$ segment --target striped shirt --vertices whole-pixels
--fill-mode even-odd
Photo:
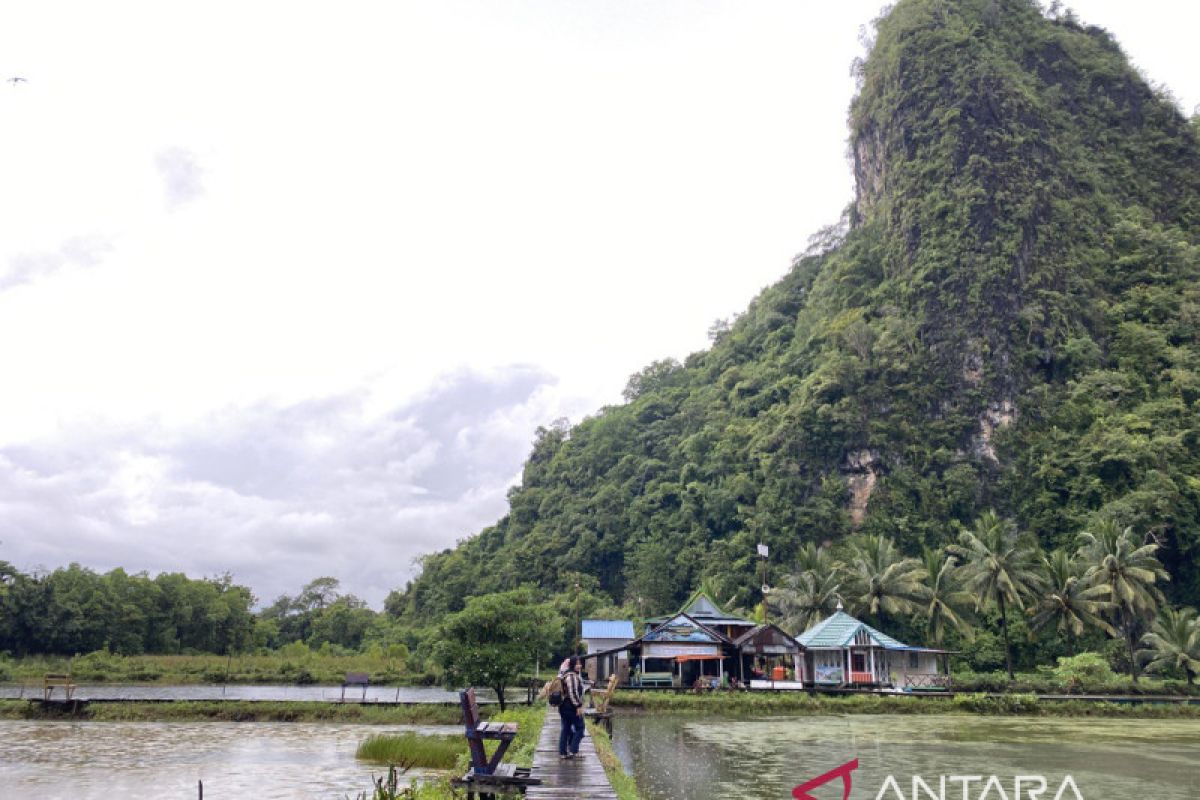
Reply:
[[[582,697],[582,681],[578,673],[574,671],[569,671],[562,676],[563,698],[564,705],[569,703],[577,708],[581,708],[583,704]]]

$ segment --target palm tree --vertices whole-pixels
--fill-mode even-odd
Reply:
[[[851,544],[849,564],[843,569],[842,582],[847,600],[854,612],[869,615],[881,624],[886,618],[914,613],[926,601],[928,592],[923,582],[926,576],[925,570],[917,559],[904,557],[890,538],[872,535],[864,535]]]
[[[787,575],[784,579],[785,586],[774,589],[768,597],[772,613],[780,622],[781,627],[794,635],[798,635],[834,613],[839,597],[840,584],[836,573],[832,571],[821,573],[811,570]]]
[[[816,545],[810,541],[802,546],[797,554],[795,563],[796,573],[813,572],[822,575],[833,572],[841,566],[833,557],[828,547]]]
[[[1048,583],[1040,597],[1030,624],[1035,631],[1053,625],[1055,629],[1066,636],[1071,645],[1071,654],[1074,655],[1074,641],[1083,634],[1087,625],[1099,628],[1116,637],[1116,631],[1102,616],[1113,607],[1105,598],[1109,595],[1108,587],[1089,584],[1083,577],[1084,565],[1063,549],[1057,549],[1041,560]]]
[[[1167,607],[1158,617],[1151,632],[1142,639],[1147,647],[1138,651],[1138,655],[1146,662],[1146,671],[1153,672],[1176,669],[1184,671],[1189,685],[1193,685],[1196,675],[1200,674],[1200,625],[1195,608],[1177,610]]]
[[[973,596],[962,588],[962,571],[955,557],[946,555],[940,550],[925,548],[922,553],[928,593],[923,610],[929,632],[934,644],[941,645],[948,624],[970,638],[973,633],[963,611],[973,602]]]
[[[972,528],[960,532],[958,544],[949,546],[946,550],[964,560],[965,587],[974,595],[977,609],[994,606],[1000,614],[1005,647],[1006,665],[1010,681],[1015,680],[1007,620],[1008,609],[1012,607],[1024,610],[1026,600],[1040,587],[1042,580],[1037,570],[1036,546],[1023,541],[1011,523],[1001,518],[993,511],[987,511],[976,521]]]
[[[1079,535],[1079,555],[1088,566],[1083,576],[1090,585],[1108,587],[1108,600],[1112,605],[1110,615],[1128,647],[1131,676],[1136,683],[1138,675],[1135,647],[1166,598],[1156,585],[1158,580],[1169,581],[1169,576],[1155,555],[1159,545],[1140,543],[1130,527],[1121,528],[1114,519],[1104,519]]]

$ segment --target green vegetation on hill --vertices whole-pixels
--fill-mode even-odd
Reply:
[[[851,149],[858,192],[840,225],[832,227],[734,322],[714,325],[710,350],[655,363],[630,378],[624,405],[606,408],[575,426],[540,429],[506,517],[458,546],[425,558],[421,576],[387,601],[390,613],[412,623],[458,610],[467,596],[535,583],[551,594],[569,594],[580,573],[595,577],[592,595],[642,616],[672,609],[698,584],[743,610],[759,603],[755,543],[771,545],[774,584],[793,571],[804,544],[846,541],[853,533],[886,538],[911,557],[942,550],[992,508],[1045,551],[1078,549],[1080,532],[1102,523],[1130,529],[1137,542],[1152,542],[1171,579],[1158,587],[1175,603],[1197,597],[1200,524],[1200,155],[1195,126],[1131,67],[1109,33],[1023,0],[903,0],[878,22],[870,54],[857,68],[861,88],[850,109]],[[975,647],[988,650],[1005,619],[1016,648],[1029,628],[996,601]]]

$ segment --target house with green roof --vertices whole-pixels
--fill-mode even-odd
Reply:
[[[674,614],[662,617],[647,619],[646,625],[649,630],[668,621],[679,614],[685,614],[708,629],[717,632],[727,640],[732,641],[756,626],[756,622],[727,612],[703,589],[698,589],[688,599],[679,611]]]
[[[814,685],[890,688],[911,691],[944,690],[949,689],[948,651],[905,644],[846,613],[840,602],[835,613],[798,636],[797,640],[806,650]]]

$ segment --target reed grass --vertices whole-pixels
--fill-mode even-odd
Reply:
[[[466,750],[464,736],[424,735],[408,732],[399,734],[378,734],[369,736],[359,744],[356,753],[358,759],[383,763],[435,769],[449,769],[455,767],[459,757]]]

